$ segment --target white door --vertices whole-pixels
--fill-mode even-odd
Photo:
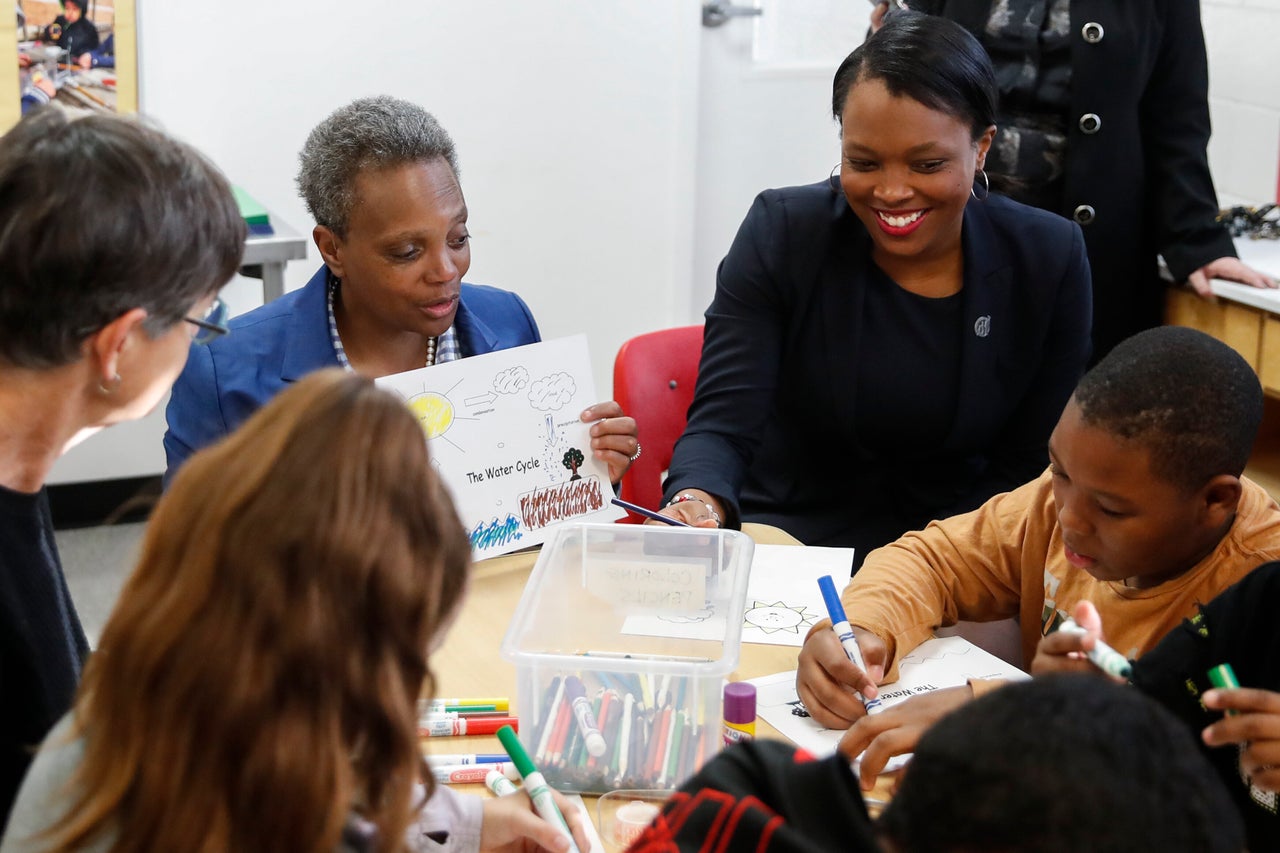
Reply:
[[[758,11],[758,15],[733,15],[721,25],[703,28],[701,50],[694,276],[689,306],[694,318],[700,317],[714,293],[715,272],[755,194],[766,188],[811,183],[826,177],[839,160],[838,127],[831,115],[831,80],[841,60],[864,39],[872,6],[863,0],[737,0],[737,4]],[[730,4],[716,2],[703,5],[722,8]]]

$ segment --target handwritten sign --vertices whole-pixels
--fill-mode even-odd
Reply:
[[[567,520],[609,522],[624,514],[608,502],[613,493],[606,465],[591,456],[589,425],[579,420],[580,412],[602,399],[596,394],[585,336],[579,335],[440,364],[379,379],[377,384],[400,395],[422,424],[434,466],[451,491],[470,538],[473,554],[478,560],[542,543],[556,525]]]
[[[704,609],[706,602],[707,562],[699,559],[677,560],[668,558],[667,560],[600,560],[589,563],[586,568],[586,586],[591,593],[612,604],[648,610],[689,612]]]

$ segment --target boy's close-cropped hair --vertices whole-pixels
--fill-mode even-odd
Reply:
[[[198,301],[213,294],[235,274],[243,254],[245,225],[225,177],[202,154],[134,117],[72,111],[53,104],[27,114],[0,142],[0,364],[35,369],[57,367],[76,361],[83,340],[131,309],[142,308],[149,314],[143,328],[154,338],[182,319]]]
[[[1084,422],[1147,449],[1155,475],[1192,492],[1218,475],[1242,475],[1262,419],[1263,393],[1256,373],[1233,348],[1195,329],[1167,326],[1144,331],[1119,344],[1081,379],[1074,396]]]
[[[949,714],[932,727],[919,742],[897,792],[879,820],[879,828],[899,853],[990,850],[1005,853],[1071,853],[1082,850],[1104,853],[1156,850],[1168,853],[1240,853],[1245,847],[1243,825],[1229,796],[1185,726],[1161,706],[1135,690],[1088,674],[1049,676],[1005,686]]]

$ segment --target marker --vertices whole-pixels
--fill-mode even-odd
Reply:
[[[495,764],[509,762],[509,757],[504,754],[477,754],[473,753],[457,754],[432,753],[426,756],[429,763],[443,765],[460,765]]]
[[[510,703],[509,697],[486,697],[484,698],[437,698],[428,700],[424,703],[434,707],[429,710],[453,710],[464,711],[469,709],[480,710],[492,710],[509,711]],[[433,706],[446,706],[437,708]],[[481,706],[493,706],[486,708]]]
[[[503,776],[507,768],[515,767],[510,762],[499,764],[457,765],[431,765],[430,769],[435,781],[445,784],[463,784],[487,782],[488,775],[493,772]]]
[[[547,713],[543,720],[540,736],[537,738],[535,751],[543,760],[548,755],[550,748],[550,741],[561,711],[565,688],[564,681],[557,677],[552,682],[554,687],[553,696],[550,703],[547,707]]]
[[[1129,660],[1124,656],[1098,638],[1095,643],[1094,648],[1085,653],[1088,659],[1096,666],[1107,674],[1118,678],[1129,679],[1132,673],[1132,666]],[[1077,635],[1084,635],[1088,632],[1076,623],[1072,618],[1067,617],[1062,623],[1058,630]]]
[[[485,718],[429,719],[418,721],[418,737],[432,737],[478,735],[493,735],[501,728],[509,726],[514,727],[518,725],[518,719],[514,717],[489,717]]]
[[[482,717],[505,717],[510,715],[505,711],[430,711],[426,713],[421,713],[417,719],[422,720],[461,720],[463,716],[471,720],[478,720]]]
[[[610,501],[616,505],[640,515],[672,526],[685,527],[693,527],[690,524],[618,498],[614,497]]]
[[[510,756],[522,778],[524,788],[531,800],[537,813],[545,820],[562,831],[569,841],[571,853],[581,853],[563,816],[556,804],[551,790],[520,742],[514,729],[505,725],[496,732],[497,737]]]
[[[585,740],[587,750],[590,755],[596,757],[603,755],[608,746],[600,732],[582,681],[577,676],[568,676],[565,681],[565,692],[571,704],[578,728]]]
[[[860,651],[831,576],[827,575],[817,579],[819,584],[834,631],[851,662],[865,673],[866,667],[861,655]],[[882,710],[882,701],[878,698],[867,698],[858,693],[868,714]]]
[[[1233,670],[1232,666],[1228,663],[1224,663],[1210,669],[1207,674],[1212,685],[1219,689],[1237,689],[1241,686]],[[1224,714],[1228,716],[1236,716],[1240,711],[1233,709],[1227,709]]]
[[[497,796],[504,796],[512,793],[516,793],[518,789],[514,783],[498,770],[490,770],[485,777],[484,781],[489,790]]]

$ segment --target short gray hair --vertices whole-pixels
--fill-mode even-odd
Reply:
[[[460,175],[454,142],[433,115],[415,104],[388,96],[357,99],[334,112],[312,130],[299,156],[298,188],[317,224],[324,226],[340,236],[345,236],[355,198],[354,184],[357,175],[366,168],[382,168],[445,159],[456,176]]]

